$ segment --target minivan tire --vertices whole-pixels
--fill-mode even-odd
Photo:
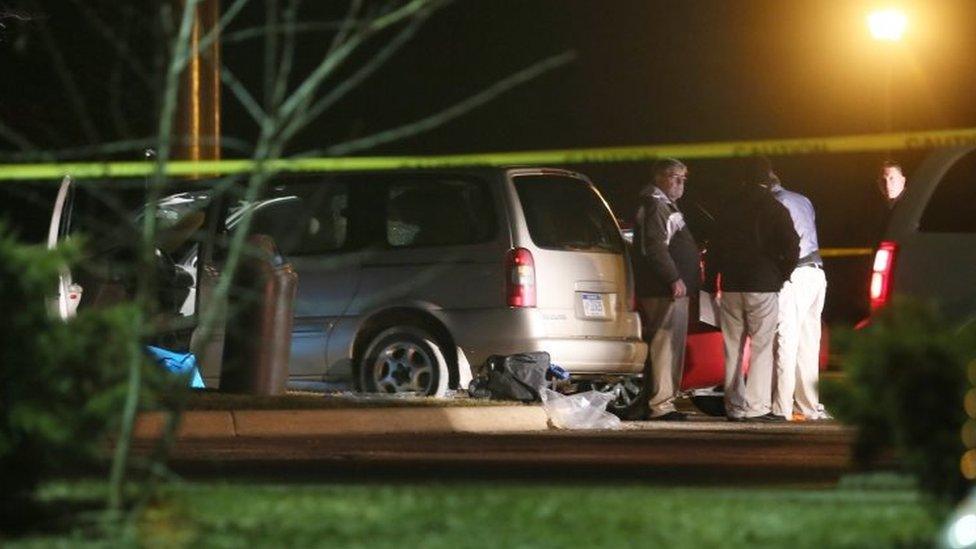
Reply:
[[[646,376],[639,378],[632,378],[611,383],[590,382],[589,387],[594,390],[605,393],[612,391],[627,391],[632,397],[623,399],[614,399],[608,404],[606,410],[623,420],[642,420],[647,418],[649,414],[648,403],[650,391],[644,380],[648,378]],[[633,391],[638,388],[637,392]]]
[[[377,393],[413,393],[419,395],[441,397],[446,395],[449,378],[448,364],[442,351],[442,346],[425,328],[409,325],[398,325],[382,330],[371,339],[359,363],[360,386],[364,392]]]

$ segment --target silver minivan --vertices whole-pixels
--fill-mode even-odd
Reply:
[[[254,205],[253,232],[270,234],[298,274],[290,365],[291,382],[351,382],[359,391],[443,395],[450,389],[464,388],[490,355],[543,350],[578,380],[619,381],[642,374],[646,356],[624,244],[609,206],[585,176],[566,170],[531,168],[298,175],[276,178],[265,198]],[[218,375],[204,365],[204,376],[212,384]]]
[[[969,146],[936,150],[926,158],[909,180],[905,193],[894,207],[885,233],[875,253],[869,284],[871,311],[881,308],[895,295],[904,295],[934,302],[949,319],[955,321],[973,321],[976,317],[976,147]]]
[[[577,381],[609,389],[636,381],[643,371],[646,355],[624,243],[607,203],[584,175],[565,170],[531,167],[276,175],[259,201],[246,203],[236,198],[239,186],[227,181],[190,183],[192,190],[168,195],[157,203],[160,307],[189,329],[221,270],[221,246],[247,209],[253,210],[251,233],[269,234],[298,274],[289,369],[291,387],[325,383],[349,386],[361,391],[437,395],[464,388],[490,355],[544,350]],[[88,233],[98,261],[98,267],[65,274],[60,294],[63,309],[111,304],[124,298],[131,283],[125,264],[137,239],[141,206],[114,196],[121,184],[94,186],[75,197],[66,178],[51,229],[52,235],[80,230]],[[195,344],[207,387],[219,382],[219,344]],[[128,194],[139,196],[144,185],[132,181]],[[189,335],[175,345],[191,345]]]

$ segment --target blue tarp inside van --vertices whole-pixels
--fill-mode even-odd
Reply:
[[[145,347],[156,362],[171,372],[175,374],[187,376],[190,380],[190,386],[193,388],[205,388],[204,382],[197,366],[195,356],[191,353],[178,353],[161,348],[152,346]]]

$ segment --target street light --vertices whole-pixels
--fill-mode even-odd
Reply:
[[[900,41],[907,27],[908,21],[906,14],[901,10],[894,8],[875,10],[868,14],[867,19],[867,24],[872,35],[876,40],[895,42]]]
[[[872,11],[867,16],[867,24],[872,35],[876,40],[884,42],[899,42],[902,38],[908,25],[908,18],[904,11],[896,8],[888,8]],[[884,118],[885,130],[889,132],[892,130],[892,90],[893,52],[890,46],[885,56],[886,62],[884,98]]]

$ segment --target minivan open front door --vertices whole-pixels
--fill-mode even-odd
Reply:
[[[70,229],[70,221],[72,210],[74,189],[72,180],[70,176],[65,176],[57,193],[53,209],[46,243],[48,249],[53,249],[66,238]],[[70,269],[65,265],[60,271],[56,295],[48,302],[51,312],[63,321],[75,316],[83,290],[81,286],[73,282]]]

